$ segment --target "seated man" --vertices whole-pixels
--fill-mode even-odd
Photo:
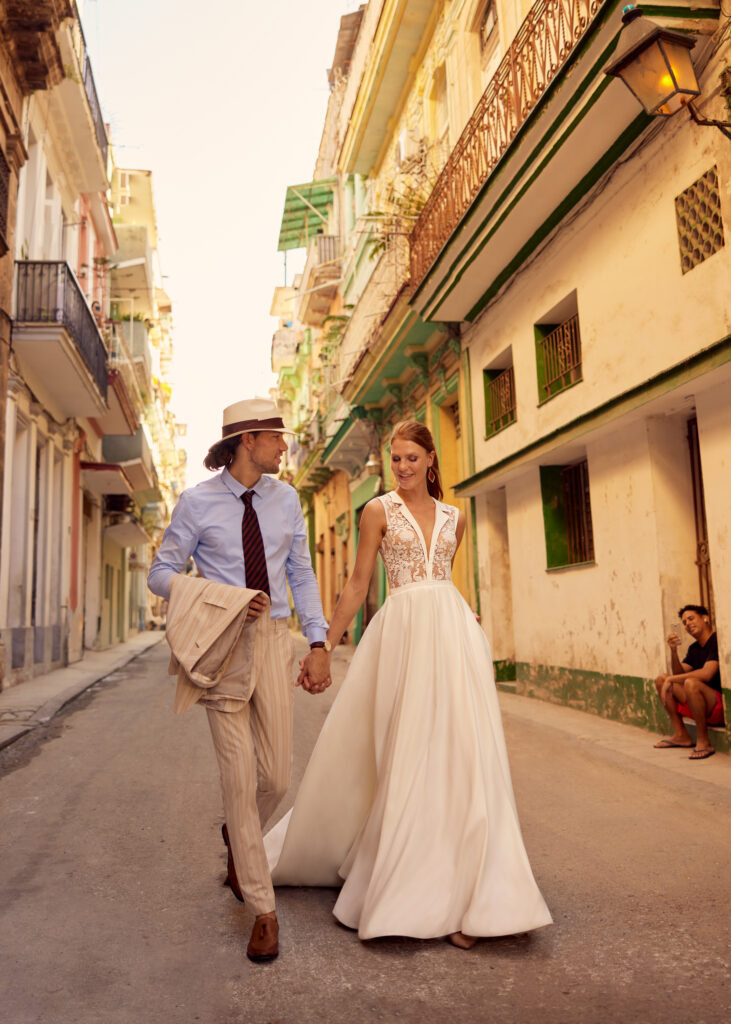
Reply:
[[[705,759],[716,753],[708,738],[708,725],[723,725],[724,719],[716,632],[711,629],[708,609],[699,605],[686,605],[679,612],[682,624],[695,642],[690,645],[683,661],[677,657],[681,639],[676,633],[670,633],[666,640],[671,649],[672,674],[663,674],[657,677],[656,684],[658,695],[670,718],[674,731],[672,737],[663,739],[654,745],[656,749],[691,748],[693,743],[683,721],[683,716],[691,717],[696,721],[697,737],[695,748],[689,759]]]

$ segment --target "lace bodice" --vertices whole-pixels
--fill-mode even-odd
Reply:
[[[384,562],[389,588],[394,589],[409,583],[430,580],[442,580],[451,581],[451,563],[457,546],[456,531],[458,520],[458,508],[436,501],[435,523],[429,546],[429,556],[427,560],[427,545],[418,524],[403,501],[393,492],[380,497],[386,515],[387,527],[380,546],[380,552]]]

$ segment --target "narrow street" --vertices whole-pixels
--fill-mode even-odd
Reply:
[[[175,718],[171,710],[174,681],[166,676],[167,646],[164,642],[98,684],[52,721],[0,753],[1,960],[0,1015],[6,1024],[191,1024],[295,1024],[386,1021],[488,1021],[492,1024],[635,1024],[726,1024],[731,1003],[729,890],[730,763],[723,755],[690,767],[679,751],[658,752],[656,759],[626,756],[630,745],[653,740],[625,727],[566,712],[566,722],[587,721],[587,728],[556,728],[557,709],[547,725],[538,706],[531,715],[514,712],[522,698],[502,697],[518,804],[533,868],[556,920],[554,926],[535,934],[485,941],[467,953],[440,941],[385,939],[364,944],[331,918],[332,890],[280,890],[281,955],[273,965],[252,966],[245,957],[251,917],[222,885],[225,864],[217,774],[204,716],[197,709]],[[321,698],[297,693],[295,780],[288,806],[336,687]],[[339,682],[348,656],[339,648],[335,657]],[[606,730],[607,742],[595,742],[596,730]]]

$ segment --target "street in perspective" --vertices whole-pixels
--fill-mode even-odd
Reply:
[[[46,1021],[62,1024],[202,1021],[206,1024],[310,1024],[314,1022],[463,1022],[609,1024],[624,1022],[721,1024],[728,1020],[731,934],[727,902],[731,764],[718,757],[702,776],[679,750],[657,756],[644,730],[506,693],[501,698],[518,808],[534,872],[552,910],[554,925],[535,933],[482,941],[466,954],[443,941],[384,938],[363,943],[331,916],[336,892],[329,889],[278,889],[282,953],[270,966],[254,967],[244,955],[252,918],[226,887],[220,796],[204,711],[172,715],[174,680],[167,675],[168,647],[163,641],[91,687],[50,721],[0,752],[0,783],[3,926],[0,935],[2,1018],[12,1024]],[[281,812],[290,807],[309,754],[350,659],[347,647],[334,655],[334,685],[321,697],[297,692],[294,781]]]
[[[644,5],[607,0],[217,0],[0,0],[0,1024],[731,1024],[731,0]]]

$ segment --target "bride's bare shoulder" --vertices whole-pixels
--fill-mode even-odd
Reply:
[[[361,526],[366,525],[381,526],[385,528],[387,523],[386,514],[383,502],[380,497],[375,497],[366,503],[363,509],[361,519]]]

